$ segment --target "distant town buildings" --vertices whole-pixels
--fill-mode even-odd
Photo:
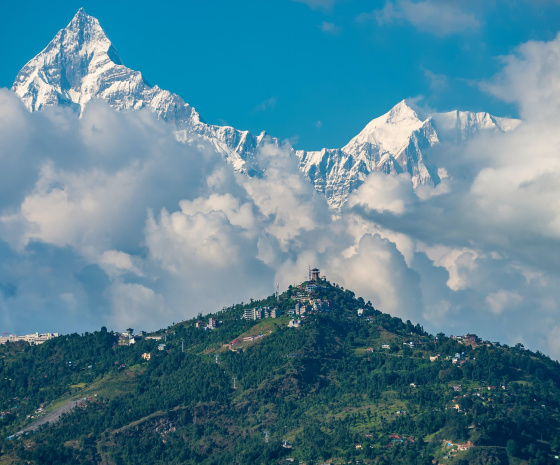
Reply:
[[[317,292],[318,286],[315,284],[311,283],[306,285],[306,292],[310,294],[313,294]]]
[[[328,300],[324,299],[315,299],[311,302],[313,310],[317,312],[328,311],[330,310],[330,304]]]
[[[403,342],[403,345],[408,346],[411,348],[415,348],[420,347],[423,345],[422,341],[418,340],[416,341],[409,341]]]
[[[243,316],[244,319],[249,320],[258,320],[266,318],[278,318],[281,314],[281,310],[277,308],[263,307],[257,307],[253,308],[245,309]]]
[[[281,310],[277,308],[273,308],[270,312],[270,318],[277,318],[281,316],[282,315],[282,311]]]
[[[118,333],[118,345],[120,346],[133,345],[138,341],[142,339],[142,337],[140,334],[136,335],[133,334],[133,329],[129,328],[126,332]],[[146,339],[154,339],[157,337],[146,337]],[[158,338],[161,339],[161,337]]]
[[[0,344],[4,344],[8,342],[17,342],[22,341],[27,342],[30,344],[41,344],[49,340],[54,338],[59,337],[59,333],[40,333],[36,332],[36,333],[20,336],[7,334],[0,337]]]
[[[474,348],[479,346],[485,343],[488,343],[488,341],[482,341],[476,334],[472,334],[468,333],[470,334],[466,334],[463,336],[449,336],[453,339],[462,344],[470,346]]]
[[[305,314],[306,310],[307,310],[307,306],[302,304],[299,302],[297,302],[295,306],[294,313],[296,315],[301,315]]]
[[[245,309],[243,316],[244,319],[249,320],[255,320],[262,319],[263,312],[263,308],[247,308],[249,309]]]
[[[219,326],[220,322],[215,318],[209,316],[208,323],[203,322],[205,321],[199,320],[195,322],[195,327],[198,328],[211,329],[211,330],[215,329]]]
[[[291,297],[298,302],[303,303],[310,303],[308,302],[312,299],[311,298],[307,292],[298,292],[295,296]]]

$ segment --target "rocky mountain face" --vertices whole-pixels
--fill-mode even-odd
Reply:
[[[101,99],[117,110],[136,110],[147,108],[157,114],[158,118],[175,125],[177,138],[183,142],[199,138],[206,140],[234,166],[237,171],[243,171],[252,176],[259,173],[255,160],[255,153],[267,137],[264,133],[257,137],[246,131],[239,131],[231,127],[214,126],[206,124],[195,109],[179,96],[157,86],[151,86],[143,77],[141,72],[132,70],[124,66],[117,52],[96,18],[89,15],[81,8],[65,29],[60,30],[47,47],[25,65],[16,77],[12,90],[19,96],[30,111],[37,111],[48,106],[62,105],[70,107],[81,115],[88,103],[93,99]]]
[[[429,163],[428,156],[430,148],[443,142],[462,143],[481,131],[495,131],[502,132],[512,130],[519,124],[518,120],[494,117],[486,113],[463,112],[457,111],[422,115],[404,100],[385,114],[373,120],[356,136],[340,149],[323,149],[319,151],[295,151],[300,160],[300,168],[313,183],[317,191],[324,193],[331,205],[337,207],[343,206],[349,195],[360,186],[371,172],[394,174],[406,173],[410,174],[414,187],[424,184],[436,186],[447,172]]]
[[[70,107],[80,114],[92,99],[101,99],[117,110],[135,110],[147,108],[156,113],[159,118],[175,126],[175,133],[179,141],[206,140],[232,164],[235,170],[253,176],[259,176],[262,172],[255,155],[262,146],[269,143],[280,145],[279,141],[263,132],[259,136],[227,126],[207,125],[194,108],[177,95],[148,83],[139,71],[132,70],[124,66],[116,50],[99,24],[98,20],[80,9],[66,28],[59,31],[47,47],[25,65],[17,76],[12,88],[30,111],[37,111],[49,106],[62,105]],[[430,164],[427,158],[430,147],[445,141],[461,143],[480,131],[509,131],[520,123],[516,120],[496,118],[486,113],[452,112],[421,116],[406,101],[402,101],[386,114],[373,120],[342,149],[324,149],[320,151],[293,151],[299,159],[301,170],[314,185],[317,191],[324,194],[332,207],[341,207],[347,201],[348,195],[360,186],[372,171],[390,174],[409,173],[415,187],[421,184],[437,185],[440,181],[437,167]]]
[[[191,126],[197,124],[200,120],[198,113],[178,96],[147,83],[140,72],[131,70],[123,65],[121,59],[97,20],[80,9],[66,28],[61,30],[42,52],[27,63],[17,76],[13,85],[13,90],[22,100],[30,111],[36,111],[50,105],[64,105],[69,106],[81,114],[88,102],[95,98],[104,100],[117,109],[137,109],[148,107],[164,120]]]

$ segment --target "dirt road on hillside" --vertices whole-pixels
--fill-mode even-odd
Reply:
[[[78,405],[82,400],[78,400],[70,401],[54,411],[40,418],[21,430],[14,434],[13,437],[17,437],[23,434],[31,431],[35,431],[44,424],[48,423],[53,424],[57,422],[63,414],[68,413]]]

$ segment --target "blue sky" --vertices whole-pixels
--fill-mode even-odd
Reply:
[[[303,0],[237,1],[215,0],[157,3],[141,1],[81,1],[4,3],[0,20],[0,39],[4,46],[1,53],[0,86],[9,87],[21,67],[47,44],[60,28],[65,27],[80,6],[99,20],[127,66],[142,71],[149,82],[177,93],[197,108],[207,122],[230,125],[256,133],[263,130],[283,139],[290,139],[296,148],[341,147],[371,119],[385,112],[403,98],[423,97],[423,104],[439,110],[463,109],[489,112],[501,116],[517,116],[517,108],[479,90],[479,84],[493,76],[501,67],[500,56],[511,53],[516,46],[528,40],[551,40],[557,34],[560,17],[560,3],[556,1],[419,1]]]

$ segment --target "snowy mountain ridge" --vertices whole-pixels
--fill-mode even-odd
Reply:
[[[27,63],[18,74],[12,88],[30,111],[38,111],[47,106],[58,105],[68,106],[81,115],[88,103],[93,99],[101,99],[117,110],[136,110],[147,108],[156,113],[159,118],[176,126],[178,140],[191,140],[195,135],[209,142],[239,171],[245,171],[249,174],[257,172],[257,167],[251,165],[256,150],[265,139],[265,133],[255,138],[247,131],[239,131],[233,128],[209,125],[203,122],[196,110],[179,96],[156,86],[151,86],[143,77],[141,72],[132,70],[123,65],[119,55],[96,19],[80,8],[66,28],[59,31],[45,49]]]
[[[323,149],[319,151],[296,151],[296,155],[300,158],[300,168],[313,183],[317,191],[324,193],[332,206],[341,207],[346,201],[349,195],[360,186],[371,172],[380,172],[388,174],[409,173],[415,188],[424,183],[435,187],[441,180],[438,167],[430,164],[426,157],[430,148],[443,142],[460,144],[482,131],[491,131],[506,132],[514,129],[520,124],[519,120],[495,117],[484,112],[471,112],[455,111],[423,115],[404,99],[385,114],[369,122],[361,132],[340,149]]]
[[[69,107],[81,115],[88,103],[93,99],[101,99],[117,110],[137,110],[147,107],[161,119],[175,126],[176,137],[181,141],[190,141],[201,138],[209,143],[231,163],[235,170],[252,176],[261,174],[256,155],[260,147],[268,143],[280,145],[279,141],[263,132],[259,136],[227,126],[207,125],[194,108],[177,95],[149,84],[140,73],[124,66],[116,50],[97,20],[80,8],[67,27],[59,31],[47,47],[25,65],[15,79],[12,89],[21,99],[29,111],[38,111],[48,106],[61,105]],[[349,194],[359,187],[370,173],[375,171],[390,174],[409,173],[415,187],[422,184],[437,185],[440,181],[437,167],[430,165],[426,157],[430,147],[445,141],[461,143],[481,131],[507,131],[515,128],[520,121],[494,117],[486,113],[461,112],[457,111],[423,116],[404,100],[387,113],[369,122],[361,132],[340,149],[324,149],[320,151],[293,151],[299,159],[300,168],[319,192],[323,193],[333,207],[341,207],[346,201]]]

